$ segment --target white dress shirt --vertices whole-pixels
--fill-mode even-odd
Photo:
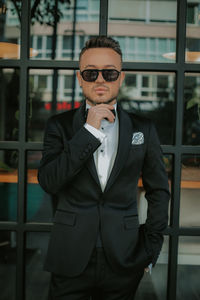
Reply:
[[[99,178],[100,183],[101,185],[102,191],[104,191],[106,184],[112,170],[116,156],[117,152],[118,145],[119,127],[119,122],[118,117],[116,112],[115,122],[111,123],[105,119],[102,120],[100,128],[98,129],[86,123],[84,126],[91,133],[97,138],[100,140],[101,144],[98,148],[93,154],[94,158],[95,164]],[[90,107],[87,103],[86,105],[86,109],[89,109]],[[115,104],[114,106],[115,112],[117,104]]]

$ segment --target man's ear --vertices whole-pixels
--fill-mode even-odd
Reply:
[[[124,80],[125,76],[125,72],[121,72],[120,77],[120,88]]]
[[[76,74],[80,87],[82,86],[82,78],[79,70],[78,72],[77,70]]]

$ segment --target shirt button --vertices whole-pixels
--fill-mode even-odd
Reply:
[[[102,152],[104,152],[104,150],[99,150]]]
[[[103,130],[104,130],[104,127],[100,128]]]

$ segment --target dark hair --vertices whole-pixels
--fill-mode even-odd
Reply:
[[[92,38],[87,41],[86,41],[85,45],[82,49],[80,53],[79,60],[80,62],[81,57],[86,50],[93,48],[108,48],[112,49],[117,53],[120,55],[122,61],[122,52],[120,48],[119,42],[110,37],[104,36],[97,36]]]

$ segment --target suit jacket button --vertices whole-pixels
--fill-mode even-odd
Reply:
[[[92,148],[92,147],[91,143],[88,143],[87,147],[90,151]]]

